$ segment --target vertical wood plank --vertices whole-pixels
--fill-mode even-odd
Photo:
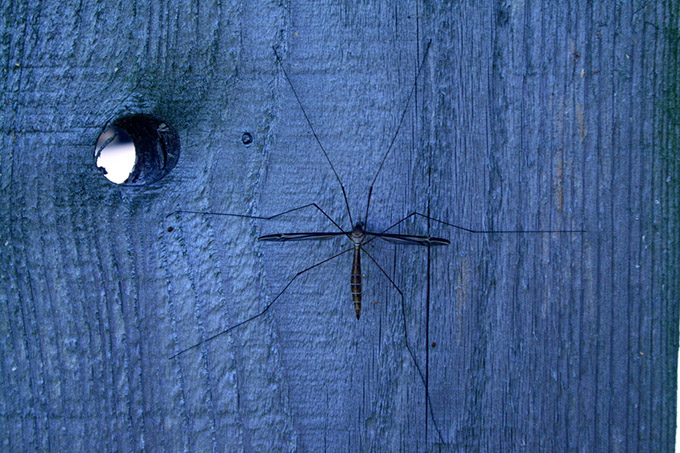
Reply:
[[[74,5],[14,1],[1,4],[2,95],[0,173],[0,423],[4,450],[464,451],[549,450],[665,451],[674,445],[678,338],[678,136],[678,2],[548,2],[540,0],[477,2],[178,2],[138,5],[102,0]],[[257,243],[257,236],[275,232],[332,231],[336,228],[313,207],[270,221],[174,213],[178,208],[264,216],[314,202],[347,230],[352,228],[339,185],[318,146],[282,71],[284,67],[347,192],[354,223],[364,215],[368,188],[404,112],[403,122],[374,188],[367,228],[379,232],[414,211],[472,229],[586,229],[586,234],[473,234],[416,216],[393,231],[450,238],[451,246],[427,250],[374,241],[365,248],[404,294],[404,299],[370,259],[364,256],[364,306],[360,322],[354,318],[349,290],[350,258],[347,254],[299,275],[265,315],[169,361],[169,356],[261,311],[302,270],[343,250],[346,238],[316,243]],[[108,185],[92,167],[93,146],[102,125],[114,116],[132,112],[153,113],[173,124],[181,134],[182,156],[173,173],[151,187],[132,189]],[[431,46],[411,101],[405,103],[429,42]],[[403,317],[418,367],[406,350]],[[428,376],[429,402],[418,369]],[[243,132],[252,134],[253,144],[241,142]]]

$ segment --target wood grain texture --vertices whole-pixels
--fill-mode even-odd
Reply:
[[[3,450],[152,451],[670,451],[674,446],[678,339],[679,94],[677,2],[563,2],[517,1],[434,3],[416,2],[188,2],[130,7],[124,2],[100,1],[72,4],[5,1],[1,6],[2,101],[0,171],[0,428]],[[257,243],[259,234],[335,230],[332,224],[313,208],[270,221],[169,214],[179,209],[269,215],[314,201],[347,230],[351,227],[340,190],[283,75],[284,66],[346,189],[354,221],[364,213],[369,184],[396,128],[429,41],[431,47],[395,144],[376,183],[367,228],[378,232],[414,211],[475,229],[581,229],[587,234],[471,234],[417,218],[392,232],[449,237],[451,246],[429,250],[374,241],[366,248],[403,292],[408,340],[424,373],[427,368],[432,416],[426,415],[425,388],[405,347],[400,294],[365,256],[362,320],[355,320],[350,291],[351,253],[301,274],[264,316],[174,359],[170,355],[262,310],[298,272],[350,246],[345,238],[315,243]],[[110,185],[94,169],[92,154],[98,133],[109,118],[128,112],[155,113],[176,127],[183,152],[173,173],[151,187],[132,189]],[[251,132],[253,144],[241,143],[242,132]]]

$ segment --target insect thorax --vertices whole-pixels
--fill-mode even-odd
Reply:
[[[363,224],[359,221],[354,227],[350,235],[350,238],[355,245],[360,245],[364,240],[366,236],[363,228]]]

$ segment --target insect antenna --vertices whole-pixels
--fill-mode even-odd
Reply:
[[[425,388],[426,396],[426,408],[425,406],[426,416],[425,432],[427,436],[427,417],[428,411],[441,443],[444,443],[443,437],[439,429],[434,416],[429,391],[429,382],[427,370],[423,373],[408,340],[405,305],[405,297],[403,292],[388,274],[368,252],[367,252],[362,245],[361,251],[366,254],[396,290],[400,296],[401,302],[401,309],[405,343],[406,347]]]
[[[312,124],[289,76],[275,47],[272,47],[274,51],[277,61],[282,69],[285,79],[290,87],[308,125],[319,147],[330,166],[333,173],[341,188],[348,215],[350,219],[350,224],[354,226],[345,188],[338,174],[318,136]]]
[[[429,40],[421,63],[418,68],[417,72],[404,105],[398,124],[386,151],[383,156],[369,188],[364,224],[368,225],[368,216],[371,198],[374,185],[383,167],[385,161],[393,147],[402,125],[411,100],[417,87],[417,83],[427,58],[432,41]]]
[[[279,299],[297,278],[307,272],[340,256],[353,250],[354,246],[308,267],[294,275],[283,288],[262,311],[219,332],[188,347],[181,350],[168,358],[171,360],[176,358],[181,355],[202,345],[230,332],[237,328],[258,318],[266,313]]]

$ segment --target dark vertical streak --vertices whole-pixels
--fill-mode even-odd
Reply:
[[[648,441],[650,446],[650,451],[656,450],[654,443],[654,434],[656,422],[654,418],[655,406],[655,381],[653,371],[656,367],[655,358],[656,351],[655,344],[655,334],[657,329],[655,320],[657,294],[657,279],[652,277],[650,282],[649,295],[650,302],[649,307],[649,366],[648,383],[649,387],[647,415],[647,427],[649,431]],[[650,233],[651,237],[650,257],[653,268],[658,269],[657,255],[656,226],[657,221],[656,190],[657,175],[658,173],[657,146],[663,146],[663,132],[659,133],[661,129],[657,123],[663,120],[663,111],[657,117],[656,112],[660,107],[659,103],[663,104],[663,100],[657,99],[657,104],[655,110],[655,137],[651,159],[651,187],[649,199],[651,227]],[[661,57],[661,67],[664,68],[666,43],[664,42],[660,51]],[[663,75],[659,87],[663,93]],[[659,142],[656,143],[657,133]],[[667,24],[663,24],[664,29]]]
[[[645,350],[643,337],[645,326],[645,290],[643,280],[644,270],[647,266],[645,248],[645,238],[648,234],[646,214],[648,208],[645,197],[645,189],[647,185],[649,158],[641,155],[640,175],[639,180],[641,189],[638,194],[637,201],[639,208],[639,233],[640,239],[637,245],[637,261],[639,268],[634,296],[636,308],[637,324],[636,328],[637,332],[636,339],[632,352],[635,358],[635,380],[633,384],[635,391],[635,399],[629,403],[635,408],[634,421],[635,441],[634,450],[639,450],[643,440],[642,434],[644,430],[645,422],[642,415],[642,410],[644,403],[642,396],[642,388],[644,380],[644,364],[643,360]],[[646,38],[649,28],[647,17],[647,7],[643,18],[643,31],[642,52],[641,84],[640,93],[646,93],[650,88],[653,94],[655,86],[654,75],[647,77],[647,51]],[[646,118],[649,108],[643,110],[642,115],[645,120],[645,127],[639,128],[639,145],[642,152],[644,144],[647,139],[648,126],[649,122],[655,127],[654,117],[655,113],[654,105],[656,102],[654,94],[650,97],[651,113],[650,118]],[[654,36],[652,50],[652,74],[655,74],[654,65],[657,40]],[[648,78],[652,80],[651,87],[646,83]],[[648,139],[653,140],[654,133]],[[633,303],[632,297],[629,303]]]
[[[573,432],[578,432],[578,422],[574,430],[574,405],[578,413],[579,399],[578,380],[572,378],[575,373],[571,370],[576,366],[581,366],[579,362],[574,363],[578,357],[578,352],[574,353],[570,349],[566,354],[564,370],[566,392],[567,392],[564,416],[565,447],[569,450],[575,450],[578,442],[572,440]],[[568,345],[576,344],[579,333],[575,328],[582,311],[582,298],[578,297],[577,275],[583,275],[582,269],[575,265],[573,254],[570,260],[570,275],[569,280],[571,291],[563,317],[568,319],[565,327],[564,339]],[[570,121],[563,127],[560,139],[560,144],[563,148],[570,161],[574,161],[573,168],[584,168],[583,162],[577,162],[575,158],[577,150],[572,138],[577,136],[574,132],[574,122]],[[574,37],[578,36],[578,30],[579,22],[573,7],[574,2],[569,2],[566,14],[567,18],[561,30],[564,35],[564,40],[562,44],[562,52],[566,52],[570,38],[576,41]],[[574,86],[575,58],[572,64],[565,64],[562,86],[564,99],[563,108],[571,107],[571,112],[576,112],[575,97],[568,98],[568,88],[570,83]],[[570,185],[570,199],[577,199],[577,191],[573,179]],[[583,172],[579,175],[575,172],[575,176],[580,176],[581,185],[583,180]],[[567,123],[568,115],[564,112],[564,122]],[[583,241],[581,241],[581,261],[583,260],[582,247]],[[580,219],[584,219],[583,213],[578,213]],[[571,227],[573,222],[569,222]]]
[[[604,348],[606,346],[602,340],[602,311],[606,309],[596,301],[602,300],[602,266],[604,247],[602,236],[597,239],[597,247],[595,275],[595,318],[595,369],[593,386],[594,390],[594,407],[595,411],[593,428],[594,434],[594,449],[599,450],[606,450],[603,440],[601,417],[604,417],[600,392],[601,386],[605,379],[601,379],[602,369],[601,363],[606,360]],[[595,143],[597,160],[596,162],[595,187],[599,188],[603,183],[601,174],[604,165],[603,161],[604,157],[603,141],[604,131],[603,123],[604,113],[602,109],[602,103],[598,103],[597,108],[598,113],[595,128]],[[594,201],[598,218],[598,233],[602,234],[608,230],[603,212],[606,208],[598,190]],[[604,68],[608,68],[608,72],[613,70],[604,63],[602,56],[602,46],[598,44],[595,62]],[[601,86],[595,88],[596,98],[606,99]],[[598,11],[592,19],[596,20]],[[614,75],[609,73],[610,78]]]
[[[587,383],[585,379],[579,389],[577,400],[577,413],[578,419],[577,430],[585,435],[579,437],[581,448],[587,448],[595,445],[593,428],[594,426],[591,409],[584,406],[588,403],[588,398],[597,381],[597,376],[595,372],[592,377],[592,382]],[[587,334],[586,310],[590,308],[591,303],[585,300],[592,283],[591,282],[588,289],[585,284],[581,287],[579,318],[579,343],[578,348],[579,376],[588,376],[587,370],[589,359],[586,348]],[[587,39],[595,34],[592,28],[592,3],[586,2],[584,31],[585,51],[585,68],[592,69],[593,52],[592,39]],[[584,218],[588,219],[587,214],[594,211],[586,209],[589,205],[586,201],[591,174],[588,170],[593,167],[588,165],[588,150],[583,136],[579,141],[583,150],[582,170],[582,179],[584,186],[580,203],[583,208]],[[586,265],[586,242],[583,241],[580,248],[582,258],[581,275],[586,275],[586,271],[590,270]],[[583,84],[583,103],[587,102],[591,91],[589,84]],[[599,225],[595,222],[597,217],[593,216],[593,221],[586,225],[586,229],[595,229],[599,232]],[[575,106],[577,116],[575,120],[577,124],[577,134],[581,135],[581,126],[578,122],[578,101]],[[580,397],[585,394],[585,398]],[[594,128],[594,124],[590,127]]]
[[[614,303],[611,303],[605,320],[608,332],[603,332],[607,339],[609,352],[606,365],[607,373],[607,392],[609,396],[608,401],[602,401],[607,406],[603,414],[604,419],[602,426],[603,431],[602,436],[606,442],[604,449],[611,451],[613,447],[612,426],[615,422],[616,416],[613,412],[615,386],[616,360],[614,356],[616,339],[613,327],[617,318]],[[617,149],[619,143],[618,130],[619,124],[616,107],[618,100],[619,81],[621,77],[618,76],[619,66],[617,60],[618,30],[613,34],[610,46],[611,71],[613,71],[612,82],[610,87],[611,105],[609,115],[610,124],[607,131],[611,138],[609,149]],[[607,200],[608,221],[612,237],[618,233],[616,205],[619,200],[618,191],[618,168],[616,159],[610,157],[609,162],[610,194]],[[617,255],[614,240],[610,240],[608,255],[609,261],[608,267],[609,271],[602,284],[603,289],[615,298],[619,295],[615,287],[614,278],[618,271],[618,267],[615,259]],[[618,13],[620,6],[614,4],[611,16],[611,20],[617,30],[620,23]],[[622,155],[620,158],[624,159],[629,156]]]
[[[677,153],[680,142],[680,116],[679,112],[680,94],[679,76],[680,52],[678,48],[680,41],[680,4],[676,1],[671,1],[666,8],[666,15],[668,22],[666,26],[666,40],[667,56],[664,60],[666,68],[665,73],[666,84],[664,104],[664,170],[661,174],[663,221],[662,236],[664,240],[664,256],[662,272],[662,297],[663,305],[661,314],[662,324],[661,339],[663,343],[660,368],[667,370],[661,377],[661,410],[657,412],[662,429],[659,444],[660,449],[669,447],[674,436],[670,431],[674,425],[672,420],[676,420],[678,347],[678,290],[680,281],[677,277],[680,264],[679,254],[680,242],[680,208],[678,202],[678,196],[680,192],[680,165]]]
[[[629,350],[628,357],[624,357],[625,363],[625,374],[626,380],[622,390],[625,392],[625,410],[623,416],[623,426],[618,427],[626,433],[630,433],[630,413],[631,404],[629,387],[634,383],[631,367],[631,359],[635,350],[633,346],[632,315],[633,310],[631,297],[632,291],[632,263],[634,256],[632,252],[633,236],[635,230],[634,217],[635,208],[633,204],[632,189],[632,182],[635,181],[633,169],[633,163],[636,152],[633,143],[633,131],[629,127],[626,133],[630,155],[627,164],[627,181],[631,182],[625,194],[628,209],[627,236],[627,244],[625,254],[628,257],[625,270],[626,290],[626,314],[625,319],[627,330],[627,339],[624,354]],[[633,112],[631,100],[634,96],[635,67],[637,60],[634,45],[631,54],[631,65],[633,69],[630,78],[628,105],[629,112]],[[634,25],[634,14],[631,8],[630,21],[628,25],[636,37]],[[623,448],[627,451],[631,451],[629,444],[629,437],[624,437],[623,442]],[[632,115],[629,119],[629,124],[633,122]]]
[[[416,0],[415,28],[415,47],[416,53],[414,83],[414,108],[413,106],[414,119],[413,126],[414,130],[412,135],[415,146],[423,145],[422,135],[419,131],[423,132],[425,119],[418,116],[418,79],[421,67],[425,65],[425,60],[421,66],[420,51],[420,23],[421,19],[420,6],[420,1]],[[424,443],[426,449],[429,442],[428,433],[428,423],[430,411],[429,372],[429,332],[430,298],[430,247],[428,247],[427,262],[426,291],[426,312],[425,335],[425,382]],[[431,167],[431,159],[428,159],[429,163],[428,168],[428,182],[427,186],[428,190],[427,198],[429,217],[429,201],[431,189],[430,173]],[[430,50],[431,42],[428,42],[426,53]],[[420,110],[421,117],[424,112],[424,108]],[[429,220],[428,222],[428,236],[429,234]]]
[[[430,342],[429,338],[430,320],[431,270],[431,247],[427,246],[426,290],[425,315],[426,313],[425,334],[425,354],[426,358],[425,371],[425,443],[427,446],[428,440],[428,434],[429,400],[429,358]],[[428,218],[427,225],[427,234],[430,235],[430,222]],[[428,201],[427,209],[428,217],[430,214],[430,207]],[[430,178],[428,173],[428,184]]]

